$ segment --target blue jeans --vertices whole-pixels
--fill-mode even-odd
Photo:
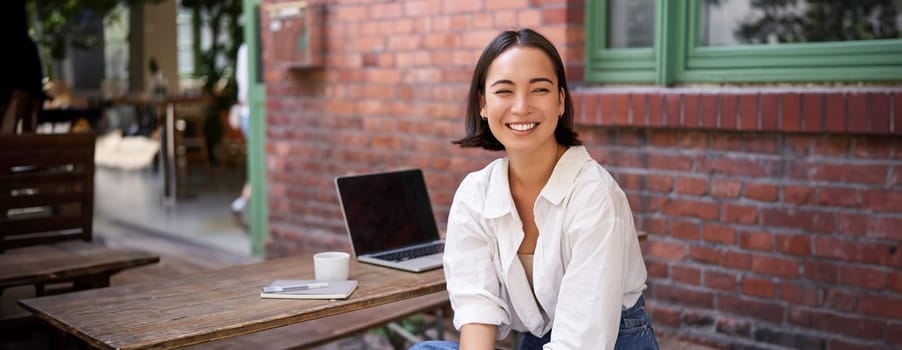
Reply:
[[[649,315],[644,308],[644,296],[641,296],[633,307],[622,311],[618,336],[615,345],[614,350],[656,350],[660,349],[656,339]],[[551,330],[540,338],[527,332],[523,335],[519,350],[541,350],[543,345],[550,342]],[[459,350],[459,343],[450,341],[426,341],[414,345],[408,350]]]

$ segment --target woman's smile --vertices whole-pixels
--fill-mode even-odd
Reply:
[[[508,128],[509,128],[515,131],[522,132],[527,132],[535,128],[538,124],[539,123],[533,122],[531,123],[510,123],[506,124]]]

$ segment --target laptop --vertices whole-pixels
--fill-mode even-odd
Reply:
[[[441,267],[444,243],[440,238],[423,175],[420,169],[404,170],[336,177],[335,181],[341,207],[353,252],[358,261],[414,272],[425,271]]]

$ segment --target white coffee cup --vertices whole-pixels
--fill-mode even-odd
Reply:
[[[314,265],[315,279],[318,280],[328,281],[333,280],[347,280],[349,273],[349,254],[345,252],[331,251],[327,252],[322,252],[314,255]]]

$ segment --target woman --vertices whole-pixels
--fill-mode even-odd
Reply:
[[[657,343],[643,301],[646,271],[627,198],[609,173],[590,156],[573,130],[573,109],[560,55],[547,39],[532,30],[504,31],[486,47],[476,66],[468,98],[465,138],[454,142],[461,146],[506,151],[506,156],[467,176],[457,190],[449,213],[444,260],[447,287],[454,312],[454,326],[460,330],[460,344],[443,341],[422,342],[412,349],[493,349],[496,340],[506,337],[510,330],[525,332],[520,349],[658,349]]]

